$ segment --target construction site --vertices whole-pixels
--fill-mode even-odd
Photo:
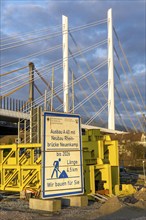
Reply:
[[[70,33],[71,38],[76,46],[76,43],[68,27],[68,17],[62,15],[62,47],[63,57],[60,64],[63,72],[63,82],[61,87],[60,76],[56,80],[59,86],[55,87],[54,72],[58,66],[54,68],[55,63],[48,68],[52,74],[48,81],[33,62],[29,62],[26,66],[1,74],[1,77],[6,77],[11,74],[28,69],[26,76],[28,81],[11,88],[11,84],[18,80],[18,76],[8,79],[3,80],[1,87],[2,93],[0,96],[0,115],[1,119],[0,124],[0,220],[25,220],[70,219],[129,220],[146,220],[146,120],[144,108],[136,110],[136,116],[130,117],[129,111],[127,119],[124,114],[120,114],[115,105],[115,101],[114,96],[117,90],[114,80],[114,71],[117,72],[114,63],[114,52],[117,57],[119,62],[119,57],[113,45],[113,35],[114,33],[120,47],[122,47],[115,29],[112,22],[112,8],[107,11],[107,19],[92,23],[87,27],[105,23],[107,22],[108,38],[100,43],[100,45],[107,43],[107,62],[103,62],[99,64],[92,70],[87,63],[88,71],[84,75],[76,77],[72,71],[72,79],[69,83],[69,73],[68,38]],[[107,63],[108,81],[94,88],[86,78],[91,74],[105,65]],[[23,92],[28,92],[27,101],[15,98],[14,94],[27,85]],[[85,83],[79,84],[78,94],[82,94],[81,100],[76,103],[75,98],[78,99],[75,95],[75,86],[84,78],[88,86],[83,89]],[[101,96],[96,94],[102,90],[107,91],[107,99],[103,92],[101,93],[106,100],[105,104],[100,100]],[[117,126],[115,120],[117,115],[124,124]],[[71,51],[69,57],[73,57],[75,64],[79,66]],[[36,79],[42,80],[38,87],[36,84]],[[46,89],[41,93],[42,84],[45,84]],[[139,90],[138,91],[143,103],[138,107],[140,108],[144,102]],[[92,96],[96,96],[96,101],[91,102]],[[94,79],[90,80],[92,83],[96,82],[96,78],[93,74]],[[102,108],[96,106],[97,99]],[[88,101],[87,109],[82,106]],[[106,114],[107,123],[102,121]],[[132,105],[132,101],[129,101],[131,107],[135,110]],[[133,117],[137,122],[136,124],[132,121]],[[86,28],[84,25],[78,29],[82,29]],[[101,118],[99,114],[105,111]],[[36,91],[40,96],[36,98]],[[126,57],[122,49],[121,49],[123,56]],[[137,104],[137,98],[134,93],[136,98],[135,105]],[[127,120],[130,124],[126,125]],[[80,49],[78,55],[80,55]]]
[[[82,128],[83,165],[84,187],[84,194],[82,195],[65,197],[43,200],[42,201],[46,203],[41,204],[41,176],[42,168],[41,163],[42,159],[41,148],[41,143],[23,144],[18,144],[0,145],[0,152],[1,158],[0,165],[0,172],[1,176],[0,181],[0,196],[1,212],[0,219],[6,220],[9,219],[57,219],[119,219],[119,214],[121,219],[145,219],[146,209],[146,194],[145,177],[142,171],[142,169],[138,170],[137,169],[133,170],[121,171],[119,167],[119,161],[120,157],[118,144],[118,140],[111,140],[110,135],[103,135],[98,129],[86,129]],[[76,168],[76,162],[72,165],[68,165],[73,172]],[[47,201],[54,202],[51,208]],[[34,201],[38,201],[40,204],[34,204]],[[11,216],[7,215],[11,210]],[[68,150],[63,152],[68,154]],[[137,218],[142,216],[144,218]]]
[[[146,155],[144,134],[140,133],[139,134],[118,132],[118,134],[109,130],[103,129],[97,129],[97,127],[81,124],[81,120],[80,116],[73,114],[44,111],[44,112],[33,109],[31,109],[39,114],[31,120],[33,130],[28,130],[22,129],[15,135],[1,135],[0,144],[0,203],[1,207],[0,212],[0,219],[4,220],[13,219],[41,219],[119,219],[119,214],[121,219],[139,219],[144,220],[146,215],[146,186],[144,156]],[[31,139],[31,143],[24,143],[27,138],[36,137]],[[39,123],[36,123],[36,119],[39,119]],[[138,154],[137,147],[141,153]],[[11,216],[9,218],[9,212],[11,212]]]

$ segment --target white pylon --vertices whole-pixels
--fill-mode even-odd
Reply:
[[[63,15],[62,18],[62,25],[63,41],[63,85],[64,97],[63,102],[64,108],[64,112],[68,113],[68,105],[69,107],[68,102],[68,17],[67,17]]]
[[[115,118],[114,101],[114,68],[113,51],[113,33],[112,16],[112,9],[109,9],[108,12],[108,44],[108,129],[116,130],[115,129]]]

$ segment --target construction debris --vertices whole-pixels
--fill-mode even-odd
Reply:
[[[143,200],[146,201],[146,188],[144,187],[141,188],[141,189],[134,194],[134,197],[139,200]]]
[[[138,200],[133,196],[126,196],[128,197],[124,198],[123,202],[127,203],[131,203],[134,204],[138,202]]]
[[[114,196],[113,197],[108,199],[99,209],[99,210],[104,216],[105,211],[108,215],[110,214],[117,211],[123,207],[123,203],[119,201],[121,200],[118,199],[118,197]]]

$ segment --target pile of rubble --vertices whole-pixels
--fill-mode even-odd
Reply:
[[[146,187],[144,187],[142,188],[134,194],[134,196],[136,199],[146,201]]]

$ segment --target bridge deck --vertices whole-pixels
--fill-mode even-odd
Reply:
[[[20,112],[3,109],[0,109],[0,113],[1,121],[5,121],[6,119],[6,122],[9,118],[9,121],[13,120],[14,122],[14,120],[18,121],[18,119],[23,119],[30,120],[30,115],[27,113]]]
[[[87,130],[92,129],[100,129],[101,132],[107,133],[111,133],[112,135],[112,133],[116,134],[114,133],[118,134],[127,133],[129,132],[115,130],[104,128],[90,125],[83,124],[80,126],[84,129],[89,129]]]

